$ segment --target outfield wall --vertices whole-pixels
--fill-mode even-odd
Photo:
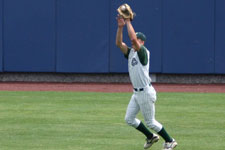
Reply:
[[[0,72],[40,72],[63,73],[104,73],[108,74],[117,73],[127,73],[127,61],[115,45],[115,38],[117,25],[115,18],[117,14],[115,9],[121,4],[127,2],[137,14],[133,22],[136,31],[140,31],[145,33],[147,37],[146,46],[151,50],[151,73],[164,74],[225,74],[225,0],[141,0],[137,1],[123,0],[99,0],[95,1],[91,0],[0,0]],[[128,36],[124,36],[124,41],[129,44]]]

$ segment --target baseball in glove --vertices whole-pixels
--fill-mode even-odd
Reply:
[[[120,16],[121,16],[125,19],[130,19],[132,21],[135,15],[135,14],[132,10],[129,5],[125,3],[126,4],[121,5],[117,10]]]

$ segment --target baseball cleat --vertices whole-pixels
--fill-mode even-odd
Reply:
[[[168,142],[164,143],[163,150],[173,150],[178,144],[175,140],[174,138],[172,141],[173,142]]]
[[[147,137],[146,142],[144,145],[144,149],[148,149],[149,148],[155,143],[159,141],[159,136],[155,134],[152,135],[154,136],[150,139],[148,139]]]

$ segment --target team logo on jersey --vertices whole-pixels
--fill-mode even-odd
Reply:
[[[134,57],[131,62],[132,66],[134,66],[138,64],[138,62]]]

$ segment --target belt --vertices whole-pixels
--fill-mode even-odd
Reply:
[[[143,91],[144,91],[144,88],[134,88],[134,89],[136,92]]]
[[[137,92],[144,91],[144,88],[133,88],[135,92],[136,91]],[[152,86],[150,82],[149,86]]]

